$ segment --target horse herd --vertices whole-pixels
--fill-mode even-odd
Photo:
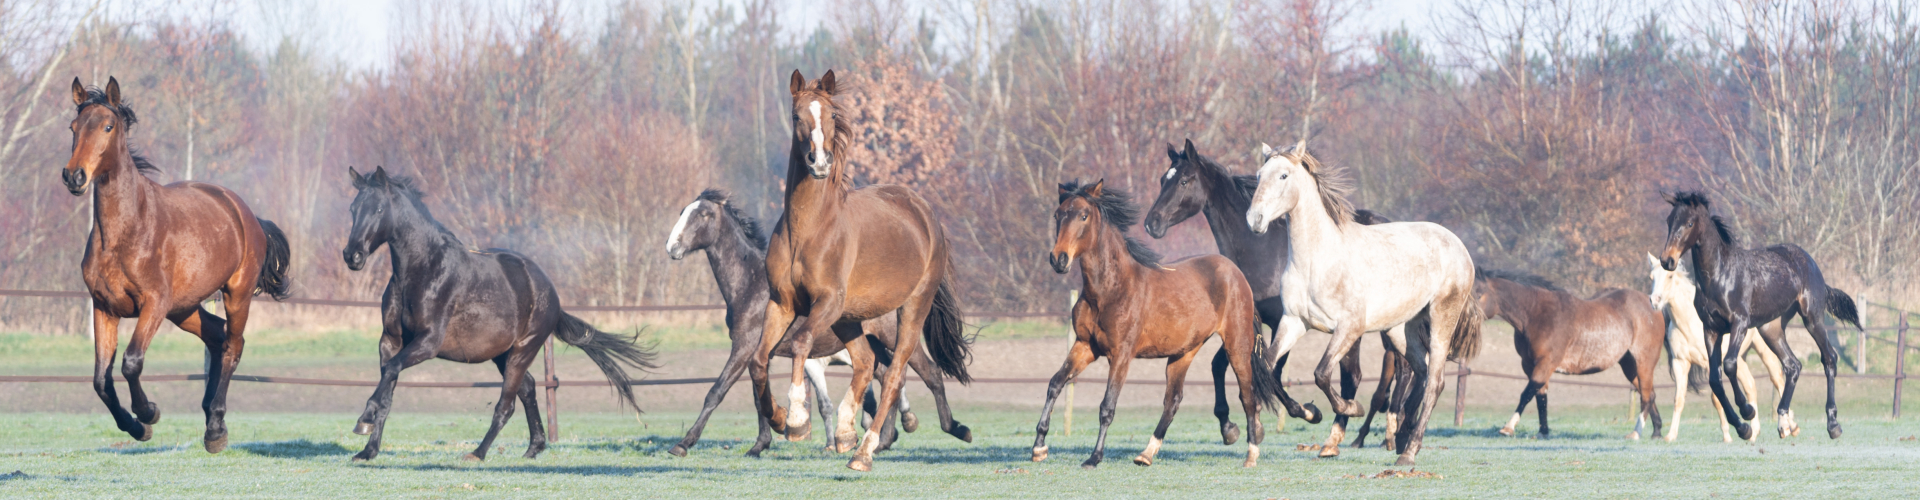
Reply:
[[[1663,426],[1653,399],[1653,371],[1664,344],[1676,379],[1710,387],[1727,429],[1753,440],[1754,387],[1741,353],[1758,350],[1780,392],[1776,416],[1782,438],[1799,432],[1790,405],[1801,365],[1784,339],[1784,324],[1798,314],[1819,348],[1827,379],[1828,435],[1841,436],[1833,392],[1836,352],[1820,316],[1826,312],[1859,326],[1852,298],[1826,284],[1815,262],[1796,245],[1743,249],[1700,193],[1671,194],[1666,245],[1650,259],[1653,294],[1613,288],[1582,299],[1526,273],[1479,269],[1460,238],[1436,223],[1391,221],[1349,203],[1347,178],[1297,145],[1281,151],[1262,144],[1257,175],[1235,175],[1186,143],[1172,147],[1158,197],[1144,213],[1126,192],[1097,181],[1060,183],[1049,262],[1059,274],[1079,268],[1082,293],[1070,313],[1076,340],[1048,387],[1030,458],[1045,461],[1050,412],[1062,388],[1099,356],[1111,365],[1095,447],[1083,467],[1100,464],[1119,393],[1134,358],[1165,358],[1167,379],[1163,415],[1135,464],[1151,465],[1181,400],[1186,372],[1210,337],[1222,338],[1210,365],[1222,442],[1233,445],[1243,432],[1230,418],[1225,371],[1234,370],[1248,445],[1244,466],[1258,464],[1262,407],[1277,403],[1290,415],[1317,424],[1323,412],[1288,396],[1277,376],[1308,329],[1333,335],[1313,374],[1336,416],[1321,456],[1338,455],[1348,419],[1366,411],[1353,399],[1359,377],[1358,340],[1377,331],[1387,351],[1370,408],[1387,416],[1386,440],[1402,465],[1413,465],[1441,388],[1444,362],[1474,357],[1484,321],[1497,317],[1510,324],[1529,381],[1503,434],[1511,434],[1528,402],[1538,402],[1539,434],[1548,435],[1547,390],[1552,373],[1595,373],[1617,363],[1641,397],[1633,439],[1650,419],[1657,435]],[[971,443],[972,431],[952,418],[943,380],[969,382],[970,345],[954,295],[950,245],[929,204],[903,185],[855,186],[844,159],[852,136],[832,70],[810,82],[796,70],[790,80],[792,140],[785,186],[785,210],[768,237],[719,190],[706,190],[682,210],[665,248],[673,260],[704,250],[727,310],[732,349],[694,424],[669,453],[685,456],[742,370],[750,374],[760,433],[747,455],[760,456],[776,430],[793,442],[810,438],[807,382],[813,382],[830,449],[854,452],[848,467],[870,471],[873,455],[919,425],[901,393],[907,367],[919,374],[935,398],[942,431]],[[225,392],[242,354],[249,303],[256,293],[286,298],[289,251],[285,235],[225,187],[190,181],[162,186],[143,175],[154,167],[127,147],[126,133],[137,120],[111,77],[103,90],[74,79],[73,153],[61,176],[71,194],[93,193],[94,222],[80,270],[93,300],[96,341],[94,388],[121,430],[144,442],[161,414],[139,382],[145,351],[163,318],[202,338],[208,351],[205,448],[215,454],[226,448]],[[624,403],[638,411],[627,370],[658,367],[656,356],[631,336],[600,331],[561,309],[553,284],[530,257],[505,249],[471,250],[431,216],[412,180],[378,168],[366,175],[350,167],[352,227],[341,258],[357,272],[384,246],[394,271],[382,295],[381,379],[353,431],[370,437],[355,461],[375,458],[400,371],[430,359],[495,363],[504,380],[490,429],[467,459],[482,460],[519,403],[528,411],[531,458],[547,446],[528,367],[550,336],[580,348],[603,371]],[[1125,233],[1138,223],[1154,238],[1196,214],[1204,215],[1221,253],[1168,261]],[[123,364],[132,410],[121,406],[111,375],[121,318],[138,318]],[[819,358],[830,357],[850,365],[854,379],[837,406],[828,398]],[[771,356],[789,357],[794,369],[783,407],[767,379]],[[1364,446],[1374,413],[1368,413],[1352,446]],[[218,291],[225,318],[200,306]],[[855,421],[865,413],[874,419],[860,436]],[[1676,420],[1686,391],[1675,390]],[[1261,343],[1260,324],[1274,333]]]

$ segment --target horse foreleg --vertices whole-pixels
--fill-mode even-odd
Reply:
[[[790,384],[787,395],[789,405],[784,421],[786,427],[785,438],[789,441],[797,442],[809,439],[811,429],[807,407],[805,381],[805,363],[810,357],[814,339],[823,334],[831,334],[830,329],[843,313],[844,298],[836,292],[820,293],[816,292],[805,326],[790,332],[787,340],[792,357]]]
[[[1752,326],[1749,319],[1743,316],[1731,319],[1731,327],[1728,338],[1723,342],[1722,351],[1717,352],[1722,358],[1721,370],[1726,378],[1736,380],[1741,351],[1734,347],[1743,345],[1747,338],[1747,330]],[[1732,399],[1741,419],[1745,421],[1750,421],[1757,417],[1757,407],[1751,401],[1751,396],[1736,383],[1732,387]]]
[[[1103,460],[1106,440],[1110,426],[1116,414],[1117,401],[1125,382],[1134,353],[1132,345],[1122,345],[1108,355],[1109,367],[1109,379],[1099,412],[1099,427],[1094,448],[1088,459],[1081,464],[1083,468],[1091,469],[1097,467]],[[1252,384],[1243,384],[1244,387]]]
[[[1199,352],[1197,348],[1177,357],[1169,358],[1166,368],[1166,387],[1163,399],[1163,413],[1146,447],[1133,461],[1136,465],[1149,466],[1162,445],[1166,434],[1182,400],[1185,376],[1187,371]]]
[[[786,434],[787,410],[780,407],[774,402],[767,371],[770,365],[771,353],[787,336],[796,319],[792,306],[771,299],[766,309],[766,317],[762,332],[762,339],[749,365],[749,369],[756,407],[763,424],[775,432]],[[755,444],[746,454],[755,458],[768,446],[768,438],[764,429]],[[809,324],[813,322],[810,316],[805,322]],[[787,292],[786,296],[791,298],[792,292]],[[804,412],[804,407],[796,410]]]
[[[1336,364],[1342,360],[1358,341],[1362,332],[1357,331],[1353,324],[1336,326],[1336,331],[1315,371],[1315,381],[1329,400],[1334,411],[1339,415],[1358,416],[1364,411],[1358,404],[1335,390],[1333,378]]]
[[[1046,438],[1049,431],[1051,413],[1061,390],[1083,371],[1095,358],[1090,345],[1083,341],[1077,341],[1070,347],[1067,357],[1062,366],[1049,381],[1041,414],[1036,426],[1036,436],[1031,460],[1035,462],[1044,461],[1049,455],[1049,448],[1046,442]]]
[[[1508,423],[1498,431],[1503,435],[1512,436],[1519,421],[1528,405],[1537,397],[1541,396],[1541,390],[1546,382],[1537,376],[1530,376],[1530,380],[1523,389],[1517,406]],[[1540,434],[1545,435],[1546,430],[1543,424]]]
[[[1356,348],[1348,350],[1347,354],[1340,360],[1341,392],[1342,397],[1352,401],[1357,393],[1360,378],[1359,351],[1356,344]],[[1339,456],[1339,445],[1345,439],[1346,425],[1351,416],[1343,414],[1337,414],[1330,429],[1328,438],[1323,444],[1319,453],[1319,457],[1324,458],[1335,457]]]
[[[397,385],[397,379],[402,371],[436,356],[446,334],[443,323],[416,337],[413,342],[406,344],[381,367],[381,374],[376,390],[369,399],[366,412],[373,415],[368,442],[364,449],[353,457],[353,461],[364,461],[372,459],[378,454],[384,430],[384,424],[390,413],[393,393]]]
[[[1271,374],[1279,385],[1284,388],[1283,369],[1292,347],[1306,332],[1306,327],[1299,319],[1292,316],[1285,316],[1280,322],[1280,327],[1275,336],[1273,344],[1280,351],[1270,351],[1266,354],[1271,358],[1278,358],[1267,360],[1275,366]],[[1281,404],[1286,407],[1289,416],[1305,420],[1311,424],[1319,423],[1323,416],[1316,406],[1311,403],[1303,405],[1294,400],[1286,391],[1282,390],[1279,396]]]
[[[736,341],[735,345],[726,361],[720,374],[707,394],[700,412],[682,440],[670,449],[669,453],[675,456],[685,457],[689,448],[698,442],[710,416],[725,397],[742,372],[749,366],[750,360],[757,351],[757,346],[749,345]],[[758,419],[763,430],[766,426],[764,418]]]
[[[111,373],[118,348],[117,330],[120,322],[119,318],[104,310],[96,307],[94,311],[96,364],[93,385],[97,395],[105,405],[114,419],[118,429],[129,434],[137,440],[144,441],[151,439],[151,425],[142,422],[130,412],[122,406],[117,396]]]
[[[1230,407],[1227,399],[1225,385],[1225,374],[1230,362],[1226,349],[1223,347],[1215,352],[1211,362],[1211,369],[1215,392],[1215,399],[1214,414],[1219,422],[1223,444],[1230,445],[1237,443],[1240,432],[1239,428],[1230,420]],[[1282,364],[1286,356],[1281,356]]]
[[[227,349],[228,326],[225,320],[214,315],[202,308],[196,309],[168,317],[181,329],[197,336],[203,341],[208,362],[206,366],[207,374],[205,389],[202,401],[202,408],[206,419],[207,433],[213,435],[218,424],[219,437],[225,435],[223,419],[215,420],[216,403],[219,399],[220,375]],[[151,421],[142,420],[150,424],[159,419],[156,407]],[[223,414],[224,408],[218,408]]]
[[[156,296],[151,296],[142,301],[141,313],[136,323],[135,329],[124,354],[122,371],[129,389],[132,411],[142,428],[145,436],[135,436],[143,442],[151,437],[151,424],[157,422],[159,416],[155,404],[147,397],[139,380],[144,364],[144,356],[164,317],[165,300]],[[210,376],[209,382],[215,378]]]
[[[1721,411],[1723,422],[1733,426],[1740,439],[1752,439],[1754,435],[1752,427],[1741,419],[1727,393],[1720,364],[1724,361],[1724,357],[1718,354],[1722,352],[1720,346],[1727,342],[1722,335],[1712,332],[1707,332],[1703,339],[1706,344],[1708,367],[1708,384],[1713,394],[1716,408]]]
[[[834,437],[835,431],[833,427],[839,420],[826,383],[825,363],[819,359],[809,359],[804,363],[808,386],[811,390],[824,429],[827,435],[826,449],[835,449],[837,443]]]

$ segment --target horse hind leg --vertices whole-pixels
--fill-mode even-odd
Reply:
[[[1147,445],[1140,454],[1133,459],[1134,464],[1142,466],[1151,466],[1154,458],[1162,445],[1166,434],[1182,400],[1186,373],[1197,356],[1198,348],[1173,358],[1169,358],[1166,369],[1166,389],[1163,401],[1163,413]]]
[[[1774,389],[1776,408],[1775,416],[1779,432],[1782,438],[1797,436],[1801,427],[1796,423],[1791,405],[1779,404],[1786,385],[1782,359],[1776,354],[1775,344],[1785,345],[1785,319],[1780,319],[1762,326],[1759,330],[1760,341],[1751,343],[1751,348],[1766,369]],[[1747,375],[1747,384],[1752,385],[1751,375]],[[1752,370],[1748,368],[1746,372],[1751,374]]]
[[[530,371],[523,370],[525,374],[519,393],[519,401],[526,411],[525,417],[529,428],[529,446],[522,458],[535,459],[548,446],[548,437],[545,431],[536,395],[535,388],[537,384]]]
[[[832,426],[837,425],[840,419],[831,400],[830,392],[826,384],[825,364],[819,359],[809,359],[804,364],[807,380],[813,394],[818,411],[828,436],[825,448],[831,450],[836,448],[835,430]],[[845,352],[836,354],[837,357]]]
[[[1282,318],[1274,336],[1273,345],[1267,356],[1276,358],[1271,372],[1275,382],[1284,388],[1285,384],[1283,377],[1284,367],[1290,357],[1290,351],[1297,341],[1306,331],[1305,324],[1291,315]],[[1287,410],[1289,416],[1305,420],[1310,424],[1316,424],[1322,421],[1323,415],[1317,407],[1311,402],[1302,405],[1292,398],[1286,391],[1282,390],[1279,396],[1280,402]]]
[[[970,428],[958,422],[953,418],[944,385],[943,375],[937,371],[924,351],[914,351],[908,359],[909,365],[916,374],[920,376],[933,397],[942,431],[962,441],[972,443],[973,437]],[[907,432],[913,432],[917,426],[916,419],[908,407],[906,397],[903,393],[900,397],[902,425]]]
[[[206,417],[207,435],[202,441],[209,443],[219,441],[224,443],[225,432],[223,419],[215,419],[216,413],[224,414],[224,406],[216,404],[221,402],[220,383],[227,351],[231,324],[203,308],[197,308],[169,318],[181,329],[197,336],[202,340],[206,350],[208,376],[201,406]],[[158,421],[157,409],[152,419]]]
[[[531,364],[537,349],[525,349],[517,347],[501,355],[504,359],[496,358],[496,363],[502,367],[503,384],[488,431],[474,451],[464,456],[462,460],[473,461],[483,461],[501,429],[514,413],[516,401],[527,378],[527,366]],[[534,346],[543,345],[543,342],[528,342]]]

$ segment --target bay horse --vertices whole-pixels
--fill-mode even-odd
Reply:
[[[1539,435],[1544,438],[1550,435],[1547,398],[1551,376],[1555,373],[1582,375],[1597,373],[1617,364],[1640,398],[1641,409],[1628,439],[1640,439],[1645,418],[1651,418],[1654,435],[1660,434],[1663,423],[1654,399],[1654,375],[1665,339],[1664,318],[1653,308],[1647,295],[1637,291],[1615,288],[1605,289],[1589,298],[1580,298],[1539,276],[1505,270],[1479,269],[1476,274],[1478,305],[1488,319],[1501,319],[1512,326],[1515,346],[1528,379],[1512,417],[1498,432],[1511,436],[1529,402],[1538,401]]]
[[[623,403],[639,412],[631,390],[632,379],[621,365],[645,369],[656,368],[655,353],[636,343],[636,336],[602,332],[562,309],[554,287],[542,270],[528,257],[507,249],[471,250],[432,216],[410,177],[388,175],[382,166],[367,176],[348,168],[356,194],[350,208],[353,223],[341,257],[352,271],[363,270],[371,254],[386,246],[393,271],[381,298],[380,379],[353,433],[370,436],[365,448],[353,457],[354,462],[370,460],[378,454],[400,371],[436,357],[464,363],[493,362],[504,379],[489,429],[475,450],[462,458],[473,461],[484,460],[495,438],[514,412],[516,395],[526,409],[531,442],[523,457],[534,458],[546,447],[547,439],[540,420],[533,379],[527,369],[551,336],[581,349],[602,371]]]
[[[71,158],[62,171],[63,183],[72,195],[81,196],[92,186],[93,223],[80,269],[91,298],[95,331],[94,391],[111,412],[118,429],[143,442],[150,440],[161,413],[139,383],[146,352],[164,319],[201,338],[207,349],[207,384],[201,405],[206,417],[203,445],[209,453],[221,453],[229,442],[225,419],[228,387],[244,350],[244,335],[253,295],[264,292],[278,301],[289,297],[287,273],[290,252],[286,236],[274,223],[256,216],[238,194],[218,185],[188,180],[162,186],[144,175],[158,170],[128,146],[127,136],[138,117],[123,99],[116,79],[110,77],[106,89],[86,88],[76,77],[71,86],[78,116],[70,123],[73,139]],[[118,329],[121,318],[138,318],[122,367],[131,397],[131,412],[121,406],[110,374],[118,346]],[[227,317],[216,316],[201,305],[219,292]]]
[[[1219,252],[1237,265],[1253,290],[1262,323],[1276,333],[1284,311],[1280,289],[1280,278],[1287,259],[1287,244],[1285,231],[1255,234],[1241,222],[1251,202],[1259,178],[1251,175],[1234,175],[1213,160],[1199,153],[1189,138],[1180,150],[1168,144],[1167,153],[1171,164],[1161,179],[1160,191],[1144,220],[1144,227],[1149,235],[1157,239],[1165,237],[1167,229],[1198,214],[1204,215]],[[1386,409],[1387,398],[1397,373],[1405,374],[1405,361],[1391,349],[1387,349],[1373,405],[1354,445],[1363,447],[1373,415]],[[1212,360],[1212,369],[1216,384],[1215,414],[1223,417],[1228,411],[1223,378],[1228,361],[1224,351],[1217,351]],[[1359,375],[1359,352],[1355,350],[1341,360],[1342,396],[1351,398],[1357,390]],[[1321,413],[1310,403],[1304,408],[1283,391],[1279,400],[1292,416],[1317,424],[1321,419]],[[1319,450],[1322,457],[1336,456],[1349,416],[1337,415],[1327,441]],[[1392,222],[1368,210],[1358,210],[1357,219],[1362,225]],[[1271,371],[1278,376],[1282,373],[1289,355],[1280,355]]]
[[[816,337],[829,333],[848,343],[864,335],[858,323],[896,312],[899,328],[895,352],[918,353],[922,342],[941,373],[965,384],[972,380],[966,369],[970,340],[964,335],[961,313],[952,292],[950,250],[944,231],[927,202],[905,186],[881,184],[855,189],[844,158],[852,138],[851,124],[833,99],[842,91],[830,69],[818,81],[808,82],[797,69],[790,77],[793,131],[785,190],[785,209],[768,246],[766,264],[770,291],[762,343],[749,368],[754,383],[756,408],[791,440],[803,439],[808,428],[803,367]],[[765,373],[771,353],[784,335],[795,361],[789,394],[790,411],[775,407]],[[875,414],[889,419],[904,379],[907,356],[895,356],[887,370]],[[869,472],[879,441],[876,428],[868,428],[847,467]],[[804,329],[786,333],[797,316],[808,316]]]
[[[1665,435],[1666,442],[1675,442],[1688,391],[1699,393],[1707,387],[1706,368],[1709,364],[1704,325],[1696,307],[1696,286],[1684,264],[1672,271],[1664,270],[1656,257],[1647,254],[1653,286],[1649,295],[1655,308],[1663,311],[1667,318],[1667,333],[1666,342],[1672,376],[1676,383],[1672,424]],[[1761,360],[1777,393],[1784,389],[1785,382],[1778,356],[1769,349],[1757,343],[1758,336],[1753,336],[1744,341],[1739,351],[1755,353]],[[1743,357],[1736,362],[1738,376],[1735,380],[1747,394],[1755,394],[1755,384],[1752,372]],[[1783,334],[1784,324],[1777,320],[1763,325],[1762,330],[1772,330]],[[1721,424],[1723,442],[1731,442],[1730,426],[1722,419]],[[1717,415],[1720,410],[1718,401],[1710,398]],[[1789,433],[1798,435],[1799,429],[1795,424]],[[1689,390],[1678,389],[1683,382]]]
[[[1695,302],[1709,331],[1707,351],[1721,354],[1709,357],[1709,383],[1728,423],[1732,423],[1742,439],[1752,439],[1754,429],[1747,423],[1757,412],[1746,391],[1735,385],[1731,402],[1722,385],[1722,375],[1734,378],[1739,351],[1716,348],[1721,341],[1732,346],[1744,345],[1748,329],[1778,319],[1783,325],[1798,314],[1819,350],[1827,379],[1826,416],[1830,438],[1837,439],[1842,435],[1834,391],[1838,353],[1832,335],[1820,319],[1826,312],[1859,328],[1858,310],[1849,294],[1827,285],[1817,264],[1804,249],[1789,243],[1758,249],[1740,248],[1724,220],[1712,214],[1709,200],[1698,192],[1682,192],[1664,197],[1672,208],[1667,218],[1667,239],[1660,257],[1662,268],[1674,271],[1682,254],[1690,251],[1701,299]],[[1787,438],[1796,427],[1790,404],[1803,365],[1785,341],[1784,334],[1768,337],[1763,330],[1763,340],[1780,357],[1786,383],[1776,408],[1779,435]],[[1725,325],[1717,325],[1715,318],[1725,318]]]
[[[708,393],[700,413],[682,441],[668,452],[681,457],[697,442],[709,417],[744,371],[762,341],[768,290],[764,255],[767,240],[758,221],[731,204],[726,192],[710,189],[703,192],[684,209],[669,236],[666,250],[670,258],[678,260],[692,252],[704,250],[727,310],[726,321],[733,347],[718,379]],[[897,338],[897,319],[889,315],[865,321],[861,326],[869,338],[881,341],[877,346],[861,340],[841,345],[837,336],[817,336],[812,353],[846,357],[846,363],[856,371],[856,384],[836,413],[827,395],[823,363],[817,358],[806,363],[807,378],[814,388],[822,418],[838,428],[829,435],[828,446],[841,453],[851,448],[855,435],[852,420],[861,399],[855,395],[870,392],[859,381],[872,381],[875,368],[882,370],[874,351],[890,351]],[[971,430],[953,420],[947,401],[943,381],[922,351],[916,351],[908,361],[934,396],[943,430],[963,441],[972,442]],[[917,419],[910,410],[905,395],[900,396],[901,427],[911,432],[917,428]],[[770,442],[770,423],[761,419],[759,443]],[[790,357],[792,352],[783,344],[775,346],[773,355]],[[883,444],[894,440],[893,428],[882,429]],[[757,456],[763,448],[754,448],[748,454]],[[851,356],[853,351],[867,351]]]
[[[1474,266],[1470,254],[1456,235],[1435,223],[1400,222],[1371,225],[1357,224],[1346,194],[1351,188],[1342,171],[1322,164],[1300,143],[1282,153],[1262,143],[1259,184],[1245,219],[1253,233],[1264,234],[1275,219],[1288,218],[1289,261],[1282,274],[1282,291],[1286,313],[1273,340],[1277,351],[1287,351],[1309,328],[1334,334],[1315,372],[1315,379],[1337,414],[1358,416],[1363,408],[1332,388],[1333,364],[1343,358],[1365,332],[1388,330],[1415,320],[1431,327],[1412,329],[1391,343],[1406,357],[1414,380],[1405,406],[1410,418],[1403,418],[1394,440],[1399,456],[1396,465],[1413,465],[1443,382],[1441,375],[1446,360],[1470,360],[1478,351],[1482,315],[1474,296]]]
[[[1048,258],[1056,273],[1066,274],[1076,259],[1082,272],[1082,292],[1072,311],[1076,338],[1061,369],[1051,378],[1036,433],[1032,461],[1044,461],[1048,455],[1046,440],[1052,408],[1061,389],[1096,358],[1107,357],[1110,377],[1100,409],[1100,428],[1093,451],[1082,467],[1095,468],[1103,459],[1107,434],[1132,359],[1167,358],[1164,411],[1146,448],[1133,461],[1140,466],[1151,466],[1182,399],[1185,375],[1204,342],[1217,335],[1239,381],[1241,403],[1247,419],[1248,447],[1244,467],[1256,466],[1264,431],[1259,418],[1262,404],[1276,401],[1282,389],[1260,356],[1256,307],[1252,293],[1238,267],[1221,255],[1204,255],[1163,264],[1158,255],[1124,233],[1138,220],[1139,209],[1123,191],[1098,181],[1091,184],[1070,182],[1059,185],[1060,203],[1053,214],[1057,237]],[[1230,445],[1236,432],[1226,413],[1216,408],[1224,441]]]

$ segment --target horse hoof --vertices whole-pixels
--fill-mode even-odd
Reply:
[[[228,438],[223,436],[216,439],[204,441],[204,447],[207,452],[211,454],[218,454],[222,452],[227,448],[228,442]]]
[[[1399,456],[1394,465],[1397,466],[1411,466],[1415,465],[1415,459],[1410,455],[1403,455],[1405,454]]]
[[[1512,436],[1514,433],[1514,429],[1510,427],[1504,427],[1500,429],[1499,428],[1498,433],[1504,436]]]
[[[676,445],[669,449],[668,453],[677,457],[686,457],[688,452],[687,448],[682,445]]]
[[[1046,446],[1041,446],[1033,449],[1031,461],[1036,462],[1041,462],[1047,459],[1049,455],[1049,448]]]
[[[1304,411],[1305,415],[1301,417],[1310,424],[1317,424],[1321,422],[1322,418],[1322,414],[1315,404],[1310,402],[1304,406]]]
[[[139,419],[140,422],[151,425],[157,424],[160,420],[161,412],[158,410],[157,405],[150,404],[145,416]]]
[[[1082,468],[1088,470],[1092,470],[1096,469],[1099,464],[1099,461],[1090,459],[1082,464],[1081,465]]]
[[[374,456],[373,452],[364,451],[351,458],[351,462],[366,462],[371,460]]]
[[[1143,454],[1138,456],[1133,459],[1133,463],[1137,465],[1145,467],[1152,465],[1152,459]]]
[[[846,466],[850,469],[862,472],[870,472],[872,468],[872,456],[862,453],[855,456]]]
[[[470,453],[463,456],[462,459],[463,461],[472,462],[479,462],[484,461],[484,457],[477,455],[473,453]]]
[[[359,422],[354,428],[352,432],[357,435],[361,435],[363,436],[372,434],[373,424],[366,422]]]
[[[1842,427],[1836,422],[1829,425],[1829,433],[1830,439],[1839,439],[1842,434]]]
[[[1627,439],[1637,441],[1641,439],[1640,433],[1636,432],[1631,432],[1627,435]]]
[[[956,424],[951,434],[955,437],[964,442],[969,443],[973,443],[973,436],[970,429],[968,426]]]
[[[1317,457],[1324,458],[1333,458],[1339,456],[1339,449],[1337,444],[1332,445],[1323,445]]]
[[[789,431],[797,430],[799,432],[789,432],[785,434],[785,439],[791,442],[797,442],[809,440],[811,433],[811,426],[788,426]]]
[[[1756,418],[1757,412],[1757,407],[1751,403],[1748,403],[1741,407],[1741,415],[1743,420],[1752,420]]]
[[[848,452],[854,449],[855,447],[854,443],[850,440],[842,440],[836,443],[835,443],[829,447],[834,453],[839,454]]]
[[[1755,431],[1751,426],[1743,422],[1736,426],[1736,430],[1741,439],[1752,441],[1755,437]]]
[[[131,435],[139,442],[144,442],[149,441],[153,435],[152,425],[141,423],[142,429],[141,433],[136,435],[129,433]]]
[[[916,415],[911,412],[903,412],[901,416],[901,426],[903,431],[910,433],[916,432],[919,427],[919,422]]]
[[[1228,445],[1232,445],[1236,443],[1240,436],[1241,432],[1238,426],[1229,422],[1222,426],[1222,432],[1223,444]]]
[[[762,457],[761,456],[763,449],[761,448],[754,448],[748,450],[745,454],[746,457],[758,459]]]

